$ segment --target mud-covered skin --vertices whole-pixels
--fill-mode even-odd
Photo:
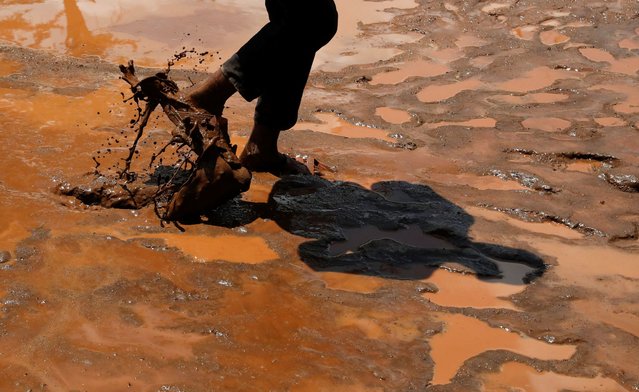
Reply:
[[[76,58],[0,44],[0,120],[10,132],[0,132],[0,248],[11,256],[0,268],[0,390],[77,390],[206,391],[217,390],[480,391],[512,361],[540,370],[585,381],[601,376],[628,392],[639,388],[636,360],[639,355],[638,241],[639,204],[632,185],[638,171],[636,71],[637,48],[636,2],[504,1],[501,8],[488,1],[421,1],[418,9],[390,11],[398,16],[392,22],[360,26],[361,40],[373,40],[386,33],[421,33],[421,41],[390,46],[404,51],[392,59],[312,75],[301,113],[303,121],[316,122],[315,111],[340,113],[340,118],[395,133],[397,142],[340,136],[300,129],[282,134],[280,146],[338,168],[323,180],[278,179],[257,174],[248,193],[213,211],[202,223],[186,226],[184,234],[171,227],[161,228],[151,208],[132,211],[91,207],[49,191],[53,186],[93,171],[92,155],[104,147],[112,148],[114,157],[126,156],[131,130],[121,128],[135,112],[122,107],[116,64],[91,58]],[[435,238],[509,261],[529,253],[549,266],[542,275],[506,299],[515,309],[436,305],[448,282],[434,285],[423,269],[404,269],[377,262],[384,256],[393,262],[434,254],[378,235],[349,250],[332,265],[326,247],[338,245],[349,228],[405,229],[413,224]],[[453,315],[555,347],[575,346],[576,353],[568,359],[546,360],[489,347],[471,356],[471,346],[457,349],[469,353],[448,384],[430,385],[443,366],[434,362],[433,339],[447,336],[449,325],[437,317]],[[450,71],[430,77],[411,77],[395,85],[374,84],[378,73],[401,69],[402,63],[421,59],[448,67]],[[232,98],[227,109],[233,141],[241,144],[250,129],[250,105]],[[147,139],[141,140],[140,155],[150,157],[169,137],[172,124],[155,117]],[[400,124],[388,123],[374,113],[380,106],[408,111],[411,120]],[[449,260],[441,266],[470,273],[492,264]],[[555,30],[571,39],[555,46],[540,42],[539,32]],[[418,202],[400,192],[385,192],[379,184],[400,184],[400,190],[421,190]],[[171,76],[185,84],[206,76],[174,69]],[[271,259],[245,246],[257,239],[277,256]],[[449,272],[449,284],[465,277],[490,287],[495,281]],[[480,247],[485,244],[515,253],[498,255]],[[105,139],[116,136],[124,146],[103,146]],[[459,290],[470,300],[477,295],[468,285]],[[245,263],[232,258],[240,251],[250,252]],[[466,87],[450,98],[444,98],[461,83]],[[198,256],[198,249],[214,249],[209,257]],[[346,0],[362,7],[378,2]],[[427,259],[428,272],[441,262]],[[588,22],[592,26],[570,27],[573,22]],[[476,42],[465,34],[487,41],[481,46]],[[482,120],[464,125],[435,125]],[[349,208],[332,208],[339,201]],[[593,386],[571,390],[599,390]]]

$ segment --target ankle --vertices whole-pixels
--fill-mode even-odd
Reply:
[[[226,77],[219,68],[209,79],[202,83],[189,93],[185,98],[196,106],[204,109],[213,114],[221,115],[226,102],[236,91],[234,86]]]

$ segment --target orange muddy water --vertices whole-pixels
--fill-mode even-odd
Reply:
[[[0,381],[0,391],[499,391],[639,391],[639,115],[639,33],[636,1],[491,1],[335,0],[341,16],[338,34],[317,56],[295,128],[281,135],[281,149],[309,162],[320,161],[322,176],[281,178],[256,173],[249,191],[192,224],[162,226],[151,206],[136,210],[103,209],[53,192],[61,183],[88,184],[95,178],[96,158],[105,172],[120,168],[134,136],[128,124],[136,109],[122,100],[129,94],[116,65],[134,58],[143,77],[159,71],[176,52],[194,48],[196,52],[179,61],[171,75],[182,88],[201,81],[267,21],[263,0],[93,0],[4,1],[0,9]],[[142,139],[132,170],[147,174],[150,156],[169,140],[172,125],[158,112]],[[226,104],[232,141],[243,148],[251,125],[253,105],[235,96]]]

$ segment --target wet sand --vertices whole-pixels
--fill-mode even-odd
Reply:
[[[182,87],[203,79],[267,20],[261,1],[104,1],[9,1],[0,8],[0,193],[0,391],[181,391],[276,390],[307,391],[623,391],[639,390],[639,296],[636,289],[639,278],[639,138],[639,34],[635,1],[445,2],[338,0],[340,30],[334,41],[318,54],[295,129],[281,136],[282,150],[326,164],[325,179],[281,179],[257,173],[248,193],[211,213],[201,224],[162,227],[151,207],[135,210],[102,209],[53,192],[62,182],[87,183],[94,177],[96,155],[106,172],[121,164],[134,135],[128,124],[136,108],[121,102],[127,91],[116,65],[133,57],[146,77],[164,66],[174,52],[194,47],[198,53],[180,61],[172,75]],[[170,122],[158,115],[143,138],[133,170],[146,174],[149,157],[170,137]],[[226,111],[233,141],[242,148],[251,125],[252,105],[233,96]]]

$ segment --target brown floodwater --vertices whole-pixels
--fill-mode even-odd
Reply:
[[[435,336],[431,341],[432,350],[431,355],[435,362],[435,371],[433,379],[434,384],[447,384],[466,360],[487,351],[494,350],[507,350],[527,357],[545,360],[566,360],[575,354],[575,346],[565,345],[553,345],[504,329],[494,328],[481,321],[474,318],[459,314],[439,314],[438,318],[443,324],[443,332]]]
[[[6,0],[0,8],[0,244],[0,391],[217,391],[248,390],[332,391],[474,390],[497,391],[617,391],[638,389],[639,271],[637,160],[639,41],[635,1],[447,2],[336,0],[341,22],[336,38],[317,55],[300,112],[303,121],[280,137],[281,150],[313,163],[317,158],[323,179],[284,179],[256,172],[250,190],[197,222],[161,225],[151,206],[136,210],[103,209],[53,192],[60,184],[91,185],[96,171],[113,176],[121,167],[134,135],[129,122],[136,112],[135,104],[121,101],[131,93],[119,77],[117,64],[133,58],[142,77],[156,73],[178,51],[195,48],[170,75],[183,87],[203,79],[267,21],[263,1]],[[173,126],[158,111],[141,140],[132,169],[143,178],[154,170],[149,158],[168,141]],[[248,138],[254,105],[234,96],[227,104],[231,138],[241,151]],[[175,147],[168,149],[158,173],[177,160]],[[626,186],[605,180],[612,177],[626,180]]]
[[[565,390],[576,391],[583,391],[618,392],[627,390],[612,380],[599,376],[591,378],[581,377],[573,377],[550,372],[540,372],[526,365],[514,362],[510,362],[503,365],[499,373],[491,374],[486,376],[484,382],[484,390],[488,391],[503,392],[512,391],[514,387],[520,390],[534,392],[559,391]]]

